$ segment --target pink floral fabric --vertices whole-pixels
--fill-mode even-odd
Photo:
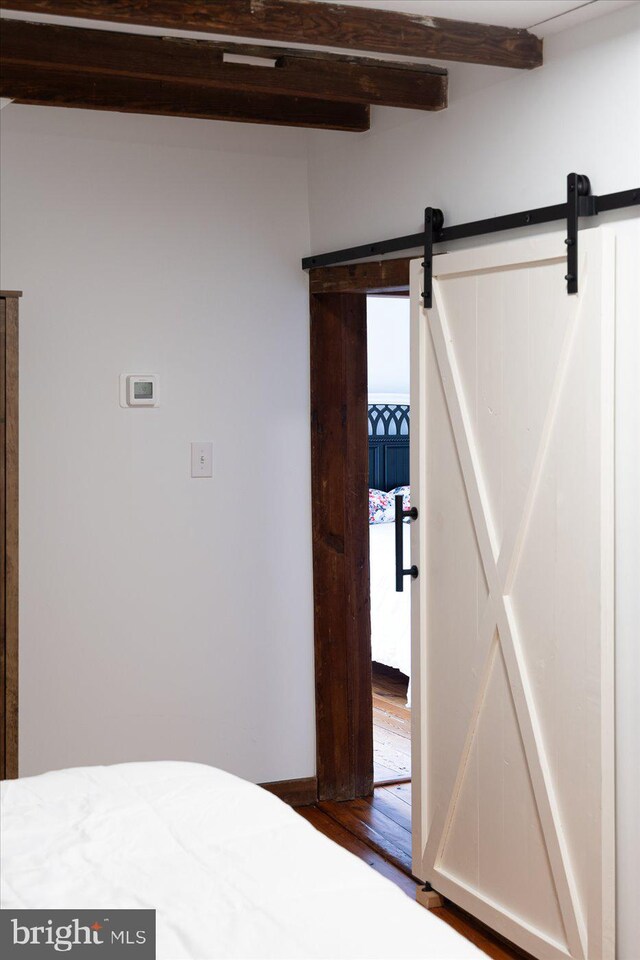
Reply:
[[[395,514],[395,502],[391,494],[381,490],[373,489],[369,489],[369,524],[376,524],[388,522],[393,522]]]
[[[403,495],[403,510],[407,511],[411,508],[410,497],[410,485],[404,485],[387,492],[375,489],[369,489],[369,524],[375,524],[393,522],[395,518],[395,495]]]
[[[403,495],[403,510],[406,511],[410,510],[411,506],[410,499],[410,488],[409,484],[404,486],[399,486],[388,493],[393,499],[397,495]],[[394,503],[395,505],[395,498]]]

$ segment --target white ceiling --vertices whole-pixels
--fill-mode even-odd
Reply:
[[[581,22],[604,15],[637,2],[639,0],[337,0],[348,5],[379,8],[423,16],[441,17],[518,28],[536,28],[532,31],[542,37],[562,30]],[[336,0],[321,0],[321,2],[336,2]]]

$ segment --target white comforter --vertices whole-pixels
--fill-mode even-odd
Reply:
[[[157,912],[157,957],[177,960],[184,958],[378,958],[480,958],[480,951],[362,862],[320,834],[299,815],[264,790],[212,767],[192,763],[156,762],[64,770],[2,784],[2,908],[155,908]]]
[[[395,668],[410,677],[411,673],[411,627],[410,578],[406,577],[403,592],[395,592],[395,531],[393,523],[370,524],[370,567],[372,660]],[[410,567],[410,531],[407,523],[404,532],[404,568]]]

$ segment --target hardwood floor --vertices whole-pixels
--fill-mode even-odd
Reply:
[[[354,837],[383,855],[386,860],[407,875],[411,875],[411,784],[399,785],[376,787],[372,796],[351,801],[324,801],[317,804],[318,809],[350,832]]]
[[[419,883],[411,876],[411,783],[402,783],[376,787],[372,797],[345,802],[325,801],[312,806],[300,807],[297,812],[328,837],[367,863],[373,869],[393,882],[414,900]],[[529,955],[507,942],[453,904],[447,901],[444,906],[431,911],[494,960],[533,960]]]
[[[367,863],[376,871],[391,880],[411,897],[415,897],[416,884],[414,880],[388,860],[380,853],[370,847],[318,806],[297,807],[297,812],[311,823],[325,835]]]
[[[399,671],[374,663],[372,671],[374,760],[374,784],[379,785],[397,782],[403,779],[411,779],[411,712],[407,705],[407,694],[408,678]]]

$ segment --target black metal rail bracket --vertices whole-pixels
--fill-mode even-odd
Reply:
[[[438,241],[444,225],[444,216],[442,210],[438,208],[429,207],[425,208],[424,246],[424,259],[423,263],[424,277],[423,304],[426,309],[432,309],[432,287],[433,265],[433,244]]]
[[[570,173],[567,178],[567,235],[565,242],[567,249],[567,273],[565,277],[567,285],[567,295],[578,294],[578,221],[580,216],[594,216],[597,212],[595,197],[591,196],[591,190],[589,178],[585,175]]]
[[[424,228],[421,232],[306,257],[302,259],[302,269],[309,269],[347,263],[372,257],[424,248],[424,261],[425,281],[423,297],[426,309],[432,307],[432,266],[433,244],[446,242],[565,220],[567,227],[567,293],[573,294],[578,292],[578,221],[580,217],[587,217],[640,205],[640,187],[604,195],[591,196],[589,177],[571,173],[567,179],[567,201],[560,204],[537,208],[466,223],[444,226],[444,218],[441,210],[430,207],[426,208]]]

